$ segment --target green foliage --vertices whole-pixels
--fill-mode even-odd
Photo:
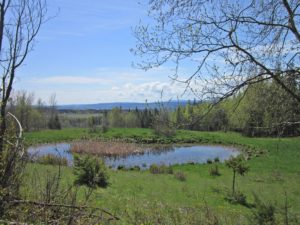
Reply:
[[[110,128],[111,127],[124,127],[124,119],[122,115],[122,111],[121,108],[113,108],[108,114],[108,119]]]
[[[98,130],[98,128],[100,124],[100,117],[98,116],[92,116],[88,118],[88,123],[89,131],[93,133],[97,132]]]
[[[80,185],[84,185],[91,188],[102,187],[104,188],[108,186],[108,180],[109,178],[105,164],[101,158],[95,157],[87,155],[81,156],[75,155],[74,158],[74,173],[76,176],[75,180],[75,184]]]
[[[244,159],[243,155],[240,155],[236,157],[231,157],[230,159],[225,162],[227,167],[231,168],[234,172],[236,172],[240,175],[242,176],[249,171],[249,167],[246,165],[245,164],[245,157]]]

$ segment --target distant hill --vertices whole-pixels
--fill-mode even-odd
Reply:
[[[103,103],[91,104],[81,104],[65,105],[61,105],[57,106],[58,110],[111,110],[111,109],[116,107],[120,107],[125,110],[129,110],[130,109],[132,110],[138,108],[136,109],[142,110],[146,108],[146,107],[150,109],[159,108],[159,104],[163,104],[165,108],[172,109],[176,109],[179,105],[184,106],[189,102],[186,100],[181,100],[179,101],[173,101],[158,103],[157,102],[145,103],[124,102]]]

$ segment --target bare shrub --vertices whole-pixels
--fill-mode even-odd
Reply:
[[[179,171],[180,172],[176,172],[174,175],[175,179],[176,179],[180,181],[186,181],[186,176],[183,172]]]
[[[19,221],[15,224],[29,223],[28,224],[99,224],[106,224],[110,221],[115,220],[119,220],[119,218],[106,210],[98,207],[91,207],[89,206],[94,194],[94,189],[89,187],[74,186],[72,180],[62,182],[62,172],[60,166],[50,168],[37,166],[27,177],[24,178],[24,182],[26,183],[23,198],[14,199],[11,203],[14,207],[10,209],[7,220],[12,221]]]

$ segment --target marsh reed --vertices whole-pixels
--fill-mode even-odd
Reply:
[[[92,154],[102,156],[125,156],[129,154],[143,154],[146,149],[144,148],[140,145],[133,143],[116,142],[104,141],[96,141],[92,140],[94,141],[80,141],[72,143],[71,146],[70,150],[72,153],[85,154]]]

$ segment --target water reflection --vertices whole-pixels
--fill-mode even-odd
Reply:
[[[113,168],[117,168],[118,166],[131,167],[138,166],[142,168],[148,168],[152,164],[161,164],[170,165],[186,163],[205,163],[209,159],[219,158],[220,161],[224,161],[232,156],[236,156],[240,153],[236,149],[228,147],[220,146],[199,145],[195,146],[187,145],[183,146],[169,145],[147,145],[143,147],[144,151],[139,151],[128,155],[118,156],[103,156],[104,159],[107,165]],[[70,152],[70,144],[66,143],[60,143],[62,144],[48,145],[43,145],[35,147],[30,147],[28,150],[29,154],[43,155],[50,154],[59,155],[66,158],[71,165],[74,157]]]

